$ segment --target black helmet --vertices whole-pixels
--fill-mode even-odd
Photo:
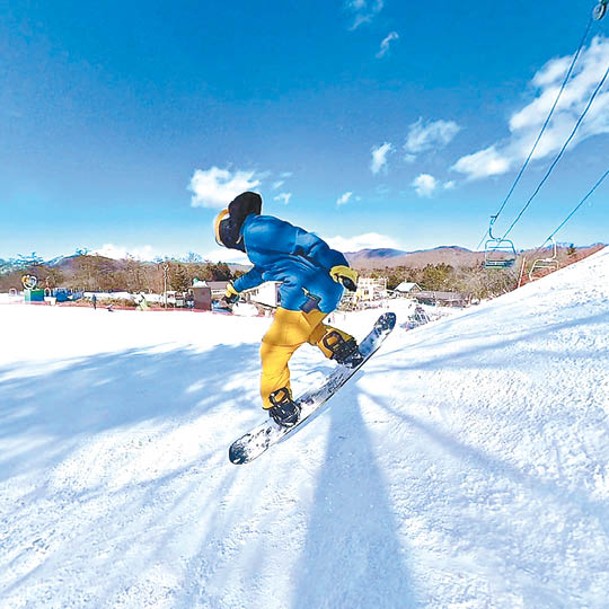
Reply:
[[[261,214],[262,200],[259,194],[251,192],[246,192],[239,195],[229,204],[228,209],[222,211],[216,218],[214,222],[214,230],[216,242],[220,245],[245,252],[245,247],[242,240],[241,233],[241,228],[247,216],[253,213],[257,215]]]

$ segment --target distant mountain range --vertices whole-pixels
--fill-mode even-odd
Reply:
[[[424,268],[427,264],[435,265],[444,263],[456,267],[470,267],[478,265],[484,261],[485,255],[483,251],[471,251],[464,247],[454,246],[442,246],[426,250],[418,250],[410,252],[389,248],[367,249],[345,253],[350,265],[361,270],[392,268],[402,266],[412,268]],[[581,247],[576,246],[577,253],[587,255],[605,246],[605,244],[598,243],[593,245]],[[536,257],[548,256],[548,249],[536,253]],[[519,252],[524,255],[535,253],[536,248]],[[559,250],[566,250],[569,245],[559,244]]]
[[[350,264],[357,268],[366,269],[403,266],[410,267],[424,267],[428,264],[449,264],[453,266],[469,266],[481,263],[484,259],[484,252],[475,252],[459,246],[441,246],[432,249],[411,251],[411,252],[387,248],[365,249],[354,252],[349,252],[345,254]]]
[[[445,263],[454,267],[469,267],[481,264],[485,256],[483,251],[474,251],[455,245],[422,250],[407,251],[389,248],[364,249],[344,254],[352,267],[362,270],[393,268],[402,266],[410,268],[423,268],[429,264],[434,265]],[[81,255],[61,256],[45,262],[50,266],[56,266],[62,268],[70,268],[80,256]],[[606,246],[607,244],[599,243],[587,246],[575,246],[578,255],[586,256]],[[250,266],[241,264],[227,263],[231,271],[246,271]],[[536,257],[548,255],[548,249],[538,252],[534,249],[520,251],[524,255],[536,253]],[[564,252],[569,246],[565,244],[559,244],[558,249]],[[108,264],[116,262],[107,257]]]

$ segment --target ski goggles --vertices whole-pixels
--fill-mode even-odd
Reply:
[[[228,210],[224,210],[216,217],[214,229],[215,239],[218,245],[232,249],[236,249],[245,253],[245,247],[239,230],[234,225],[229,214]]]
[[[227,233],[227,226],[229,219],[229,213],[227,209],[220,212],[216,217],[214,221],[214,234],[216,243],[221,246],[226,246],[222,239],[222,232]],[[225,223],[223,228],[222,223]]]

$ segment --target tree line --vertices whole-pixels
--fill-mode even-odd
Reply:
[[[391,268],[375,269],[369,274],[374,277],[383,277],[387,279],[387,289],[394,290],[402,281],[415,283],[422,289],[427,291],[448,292],[457,292],[479,299],[494,297],[516,289],[518,282],[518,270],[520,266],[518,260],[512,268],[502,269],[485,269],[483,265],[469,266],[453,266],[447,263],[427,264],[424,268],[400,266]]]
[[[190,253],[183,259],[157,259],[153,262],[143,262],[131,257],[117,260],[81,251],[75,255],[53,262],[46,262],[35,253],[6,260],[0,259],[0,291],[6,292],[12,289],[22,290],[21,277],[25,274],[36,275],[41,288],[66,288],[73,291],[88,291],[109,292],[116,291],[162,293],[166,290],[185,291],[192,286],[194,279],[209,281],[228,281],[237,278],[244,271],[232,269],[225,263],[215,263],[203,260],[198,254]],[[458,292],[480,299],[497,296],[515,289],[519,281],[519,271],[523,263],[521,255],[510,269],[485,269],[482,265],[470,266],[453,266],[447,263],[429,264],[421,268],[404,266],[378,268],[361,273],[366,276],[387,278],[387,288],[393,290],[404,281],[416,283],[424,290]],[[574,246],[558,249],[560,267],[576,261],[579,257]]]
[[[232,271],[226,263],[215,263],[203,260],[193,253],[184,259],[158,259],[154,262],[143,262],[130,257],[120,260],[89,254],[80,254],[54,262],[46,262],[34,253],[30,255],[7,260],[0,259],[0,291],[6,292],[12,289],[22,290],[21,278],[25,274],[35,275],[41,288],[65,288],[74,292],[87,291],[105,292],[124,291],[132,293],[162,293],[166,290],[187,291],[193,284],[194,279],[209,281],[229,281],[239,276],[243,271]],[[515,288],[518,280],[515,271],[497,271],[489,272],[481,267],[454,267],[444,263],[427,265],[423,268],[400,267],[369,270],[364,275],[387,278],[387,289],[393,290],[403,281],[415,282],[424,290],[463,292],[479,299],[507,292]]]
[[[402,266],[373,270],[371,276],[387,278],[387,288],[393,290],[403,281],[415,283],[424,290],[435,291],[458,292],[479,300],[496,297],[511,291],[528,281],[528,274],[536,258],[553,256],[551,250],[524,252],[517,256],[512,267],[506,268],[485,268],[483,264],[474,265],[454,266],[446,263],[428,264],[422,268]],[[579,249],[571,244],[567,246],[559,246],[556,251],[556,268],[563,268],[603,248],[603,243]]]
[[[192,253],[185,259],[158,259],[154,262],[144,262],[131,257],[117,260],[98,255],[80,254],[53,262],[46,262],[34,253],[28,256],[20,256],[6,260],[0,259],[0,291],[7,292],[12,289],[22,290],[21,278],[26,274],[35,275],[38,280],[38,287],[51,289],[64,288],[74,292],[89,291],[103,292],[124,291],[130,292],[161,293],[166,290],[185,291],[192,287],[194,279],[209,281],[228,281],[239,275],[238,271],[232,272],[227,264],[205,261]]]

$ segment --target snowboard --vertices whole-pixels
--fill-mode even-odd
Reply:
[[[287,428],[280,426],[269,418],[265,421],[235,441],[229,448],[229,459],[234,464],[245,464],[260,456],[271,446],[279,442],[297,430],[351,378],[379,348],[387,336],[391,333],[396,323],[396,317],[394,313],[388,312],[380,316],[369,333],[361,342],[359,346],[363,359],[357,367],[349,368],[339,365],[327,376],[321,386],[310,389],[296,399],[301,407],[301,417],[295,426]]]

